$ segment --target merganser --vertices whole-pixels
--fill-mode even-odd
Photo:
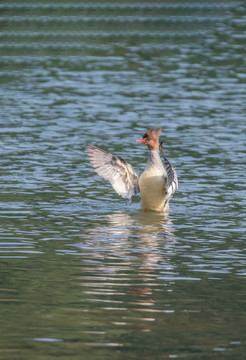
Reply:
[[[152,128],[143,135],[143,139],[135,141],[145,143],[149,150],[149,158],[145,170],[139,175],[133,170],[132,166],[120,157],[105,151],[93,145],[89,144],[86,149],[89,160],[96,173],[109,182],[118,194],[130,203],[132,196],[140,193],[141,197],[141,205],[144,210],[160,211],[169,212],[169,202],[172,196],[178,187],[178,181],[176,171],[165,157],[162,142],[159,146],[160,128]],[[164,162],[161,160],[160,153],[162,155]]]

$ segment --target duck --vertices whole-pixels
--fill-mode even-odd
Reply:
[[[159,143],[161,128],[153,127],[144,134],[142,139],[135,141],[145,144],[149,151],[148,159],[145,170],[139,174],[135,172],[131,165],[122,158],[116,155],[90,144],[87,144],[86,151],[89,161],[95,172],[110,183],[117,194],[126,200],[127,204],[130,204],[133,196],[140,194],[141,198],[141,206],[144,211],[155,211],[169,213],[169,202],[175,192],[178,188],[178,179],[176,171],[164,155],[163,143]]]

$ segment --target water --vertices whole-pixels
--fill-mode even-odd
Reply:
[[[246,10],[245,3],[240,1],[208,2],[102,2],[42,3],[22,4],[10,1],[1,5],[0,88],[1,183],[0,210],[0,256],[1,260],[0,311],[1,324],[0,359],[126,359],[245,359],[245,261],[245,140],[246,76],[245,68]],[[140,198],[135,198],[131,206],[127,206],[108,185],[93,172],[83,151],[88,142],[124,157],[138,171],[144,169],[148,153],[144,145],[134,142],[153,126],[162,126],[166,156],[176,168],[179,178],[179,190],[172,199],[170,216],[166,217],[159,213],[140,211]]]

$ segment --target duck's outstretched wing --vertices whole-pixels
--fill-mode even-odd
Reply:
[[[167,159],[164,155],[164,149],[161,142],[160,147],[160,151],[163,157],[164,162],[164,166],[166,170],[167,174],[166,185],[166,193],[165,206],[175,192],[178,188],[178,181],[177,174],[175,170]]]
[[[138,178],[140,177],[136,174],[131,165],[121,158],[113,154],[107,152],[95,146],[89,144],[86,149],[87,155],[92,166],[96,172],[96,173],[109,182],[117,193],[129,202],[131,201],[132,196],[139,193]]]

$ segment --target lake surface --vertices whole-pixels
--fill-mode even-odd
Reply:
[[[90,1],[22,3],[11,1],[1,5],[0,60],[0,151],[1,157],[0,192],[0,317],[1,321],[0,358],[5,360],[96,359],[245,359],[246,272],[245,229],[246,188],[245,183],[246,81],[246,7],[243,1],[127,2],[123,0],[112,2]],[[167,216],[153,212],[142,213],[139,196],[128,207],[109,185],[95,174],[85,155],[86,144],[91,143],[125,158],[138,172],[144,169],[148,155],[147,147],[135,142],[152,126],[161,127],[166,156],[177,170],[180,188],[171,201],[171,213]]]

